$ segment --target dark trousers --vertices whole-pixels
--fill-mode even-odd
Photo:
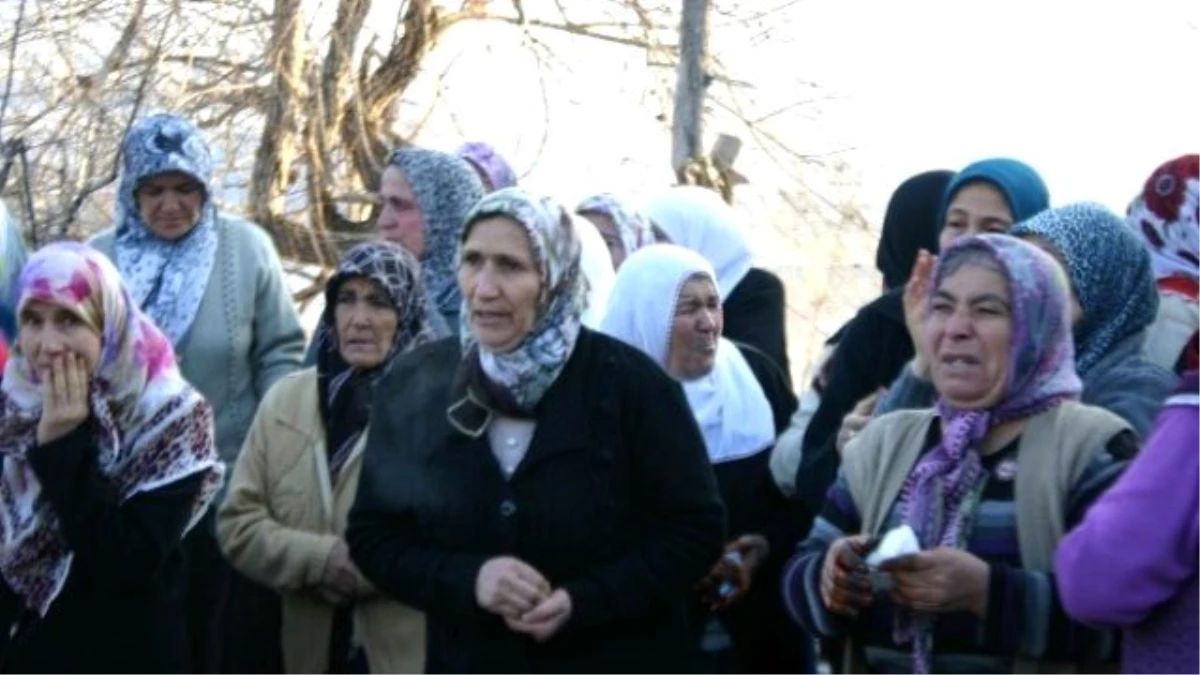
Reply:
[[[184,542],[188,556],[187,612],[194,673],[283,673],[281,645],[281,603],[278,594],[238,573],[222,556],[213,533],[214,512],[210,509],[204,520],[189,533]]]

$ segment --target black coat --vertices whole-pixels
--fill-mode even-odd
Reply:
[[[840,460],[836,448],[836,438],[844,417],[863,399],[882,387],[890,386],[906,363],[914,357],[914,346],[905,324],[901,287],[887,292],[862,308],[842,330],[828,369],[828,379],[818,408],[810,422],[803,439],[802,460],[798,470],[796,485],[798,497],[804,500],[813,514],[819,513],[827,491],[834,479]]]
[[[786,299],[784,286],[781,280],[771,272],[753,267],[724,299],[722,305],[724,317],[723,336],[735,342],[748,344],[767,355],[780,367],[789,386],[791,382],[786,333]]]
[[[700,433],[680,387],[644,354],[613,339],[584,329],[566,366],[536,409],[537,427],[526,456],[509,481],[505,480],[484,435],[475,440],[455,430],[447,421],[452,376],[461,356],[456,340],[445,340],[424,346],[401,358],[378,385],[357,498],[349,516],[347,536],[352,556],[364,574],[384,592],[427,613],[427,672],[680,672],[690,667],[686,603],[692,586],[708,571],[725,544],[724,513]],[[497,556],[514,556],[532,565],[572,598],[572,615],[559,634],[542,645],[509,630],[500,618],[479,608],[473,591],[482,564]]]
[[[191,672],[184,599],[184,564],[181,539],[204,476],[196,474],[121,502],[116,486],[100,472],[90,425],[85,424],[66,436],[29,452],[29,461],[60,522],[62,532],[75,553],[67,582],[45,617],[40,619],[7,584],[0,582],[0,612],[6,628],[16,622],[18,630],[6,640],[1,657],[4,672]]]

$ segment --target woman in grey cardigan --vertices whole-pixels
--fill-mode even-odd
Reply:
[[[123,174],[119,188],[116,226],[96,236],[91,243],[115,262],[134,300],[173,342],[183,376],[207,399],[215,411],[216,439],[221,459],[232,467],[262,397],[277,380],[299,368],[306,342],[294,305],[285,286],[281,263],[269,237],[255,225],[219,214],[213,199],[210,150],[191,121],[161,113],[138,121],[123,141]],[[220,612],[233,570],[221,559],[210,526],[199,528],[191,543],[192,573],[192,633],[198,673],[216,669],[220,645],[207,630]]]

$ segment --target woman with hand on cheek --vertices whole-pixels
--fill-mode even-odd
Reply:
[[[131,302],[113,266],[101,254],[79,243],[49,244],[29,259],[19,280],[19,339],[0,386],[0,456],[4,457],[0,489],[0,614],[5,622],[2,668],[7,672],[187,672],[190,660],[183,604],[184,570],[181,539],[200,517],[221,484],[223,470],[214,444],[212,410],[178,372],[170,342]]]
[[[851,672],[1056,672],[1083,663],[1087,673],[1111,656],[1112,635],[1098,634],[1065,617],[1051,567],[1057,542],[1119,474],[1138,442],[1128,423],[1109,411],[1080,403],[1070,320],[1070,292],[1065,272],[1048,254],[1006,235],[982,235],[959,240],[940,255],[926,298],[922,331],[938,402],[934,409],[896,412],[874,419],[847,445],[842,467],[811,533],[786,568],[783,593],[794,618],[825,638],[847,637],[855,647]],[[889,593],[872,593],[864,560],[874,539],[903,524],[911,527],[922,551],[880,565],[894,583]]]
[[[458,252],[458,280],[463,296],[463,341],[443,340],[416,349],[398,359],[377,385],[358,495],[346,530],[352,558],[367,579],[384,593],[427,613],[427,672],[685,672],[690,666],[690,642],[685,612],[690,587],[709,570],[722,551],[724,515],[701,437],[680,387],[641,352],[580,325],[586,287],[580,271],[580,246],[573,219],[557,204],[513,187],[486,195],[467,218]]]

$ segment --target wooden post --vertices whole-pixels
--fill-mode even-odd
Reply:
[[[672,165],[681,182],[685,182],[688,166],[693,160],[702,161],[702,125],[705,82],[704,64],[706,53],[709,4],[708,0],[684,0],[680,28],[680,55],[674,101]]]

